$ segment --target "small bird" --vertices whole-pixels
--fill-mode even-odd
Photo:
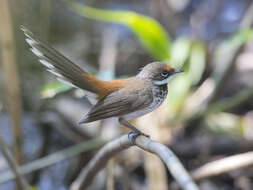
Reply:
[[[173,76],[177,73],[183,72],[183,70],[173,68],[167,64],[160,62],[153,62],[146,65],[136,76],[125,79],[106,81],[101,80],[93,76],[82,69],[49,45],[46,43],[41,41],[31,32],[22,25],[21,29],[24,33],[26,37],[26,42],[31,46],[31,50],[39,59],[40,63],[47,67],[48,71],[56,75],[58,80],[69,83],[90,93],[96,96],[97,102],[85,116],[80,120],[79,124],[87,123],[103,119],[114,117],[119,117],[119,123],[133,131],[137,135],[143,135],[148,136],[133,126],[128,120],[139,117],[148,113],[159,107],[165,99],[168,93],[167,84]]]

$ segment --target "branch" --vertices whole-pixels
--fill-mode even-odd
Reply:
[[[227,54],[227,55],[222,58],[223,59],[218,58],[217,60],[218,60],[220,65],[225,65],[225,67],[220,76],[218,77],[217,78],[215,83],[216,83],[213,94],[212,94],[208,103],[213,103],[218,97],[223,89],[224,84],[227,82],[233,72],[235,63],[238,56],[241,52],[243,48],[244,44],[242,44],[238,46],[231,49]],[[247,29],[252,26],[253,20],[253,13],[252,11],[253,7],[253,3],[251,3],[249,7],[246,11],[243,18],[242,19],[240,25],[240,30]],[[215,77],[219,71],[216,71],[213,76],[214,79]]]
[[[251,150],[251,152],[239,154],[237,155],[231,156],[218,160],[208,163],[193,171],[192,174],[192,175],[195,180],[199,180],[201,179],[219,175],[233,170],[248,166],[253,165],[253,153]]]
[[[22,140],[23,136],[21,122],[22,124],[22,104],[20,86],[20,82],[17,65],[16,56],[16,49],[15,44],[13,24],[12,20],[11,13],[10,1],[6,0],[2,0],[0,3],[0,22],[3,27],[1,28],[0,33],[0,40],[1,58],[0,62],[2,63],[2,69],[3,69],[2,73],[4,76],[5,95],[7,100],[8,106],[8,111],[11,119],[12,131],[14,139],[14,144],[13,142],[14,150],[14,155],[18,163],[21,164],[23,161],[23,157],[24,157],[21,144],[22,144]]]
[[[20,168],[20,173],[23,174],[28,174],[33,172],[44,168],[57,163],[63,160],[65,160],[73,157],[85,152],[93,150],[101,146],[106,143],[102,140],[98,139],[95,139],[87,141],[81,143],[57,152],[36,160],[21,167]],[[0,176],[0,184],[12,180],[16,178],[11,171],[3,172]]]
[[[247,11],[246,11],[244,16],[240,24],[240,29],[243,29],[251,27],[253,23],[253,3],[251,3],[248,8]]]
[[[19,186],[22,190],[29,190],[30,188],[29,184],[28,183],[24,177],[22,175],[20,171],[19,167],[16,162],[12,155],[10,153],[7,146],[1,136],[0,137],[0,149],[4,157],[8,163],[9,166],[13,172],[17,179]]]
[[[103,168],[104,168],[109,159],[116,155],[118,153],[134,145],[135,145],[144,150],[148,152],[156,154],[165,164],[168,168],[173,176],[180,185],[184,190],[198,190],[197,186],[192,180],[188,172],[184,168],[178,159],[170,149],[164,145],[154,141],[144,136],[139,136],[133,141],[131,137],[132,136],[124,135],[108,143],[102,148],[100,150],[95,156],[82,171],[76,180],[71,184],[70,190],[82,190],[87,188],[90,184],[97,173]]]
[[[200,109],[194,112],[192,111],[191,115],[186,117],[185,120],[187,120],[191,122],[200,118],[204,117],[205,115],[217,112],[223,112],[233,108],[241,104],[250,99],[253,95],[253,87],[249,87],[249,88],[244,89],[239,92],[233,96],[225,99],[226,100],[220,100],[215,102],[211,104],[205,108],[204,109]]]

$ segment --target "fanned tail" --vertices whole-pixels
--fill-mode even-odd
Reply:
[[[48,44],[39,40],[36,36],[33,35],[33,33],[23,26],[21,26],[21,29],[24,33],[26,37],[26,41],[31,47],[30,51],[31,50],[39,59],[40,63],[47,67],[48,68],[47,70],[56,76],[59,81],[64,82],[69,84],[70,83],[77,87],[93,93],[98,94],[97,89],[94,88],[94,84],[98,83],[102,81],[92,76],[75,64],[52,47]],[[91,85],[91,82],[93,82],[93,85]]]

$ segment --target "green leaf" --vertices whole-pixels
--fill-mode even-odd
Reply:
[[[189,65],[189,69],[188,74],[189,80],[191,80],[192,85],[194,85],[198,83],[201,78],[205,68],[205,49],[203,45],[198,42],[193,42],[192,48],[190,56]]]
[[[177,68],[181,68],[185,63],[186,61],[189,57],[190,52],[191,48],[192,41],[188,38],[184,37],[182,37],[177,39],[172,43],[171,50],[171,57],[169,61],[170,65]]]
[[[58,94],[59,93],[61,93],[71,89],[72,88],[74,87],[70,86],[58,81],[56,81],[51,83],[50,83],[46,85],[42,88],[41,95],[42,98],[51,98]]]
[[[177,76],[169,83],[168,90],[171,93],[168,93],[168,103],[171,115],[172,118],[179,114],[184,105],[184,103],[186,99],[189,94],[191,85],[191,81],[188,79],[187,74],[188,73],[183,73]]]
[[[135,34],[138,38],[141,43],[149,52],[152,55],[157,59],[162,60],[168,60],[170,55],[170,39],[168,35],[161,25],[158,22],[151,18],[131,11],[125,11],[105,10],[93,8],[74,2],[69,2],[72,9],[80,15],[84,17],[101,21],[112,22],[121,24],[125,25],[131,29]]]
[[[191,91],[191,87],[199,82],[203,74],[205,67],[205,49],[203,45],[199,42],[193,41],[189,39],[185,38],[181,38],[176,41],[172,46],[172,58],[170,61],[171,65],[179,68],[183,66],[185,72],[176,77],[169,85],[169,102],[170,110],[172,114],[172,118],[179,114],[183,107],[185,101],[189,95]]]
[[[34,186],[32,186],[31,185],[30,190],[39,190],[38,187]]]

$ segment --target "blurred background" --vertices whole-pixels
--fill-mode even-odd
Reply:
[[[249,0],[145,0],[112,1],[81,0],[77,3],[63,0],[54,1],[48,0],[0,0],[0,121],[1,151],[6,143],[11,155],[23,169],[24,175],[30,185],[39,190],[66,190],[101,146],[106,142],[128,131],[119,126],[116,119],[109,119],[80,126],[76,124],[90,108],[90,104],[82,91],[60,83],[40,64],[35,56],[29,51],[29,47],[25,42],[20,26],[24,25],[43,41],[47,42],[79,66],[102,79],[108,80],[136,75],[141,67],[152,61],[164,61],[175,67],[184,69],[185,73],[170,81],[168,99],[159,109],[132,122],[140,129],[149,134],[151,138],[165,144],[172,149],[197,182],[201,190],[249,190],[253,189],[253,107],[253,32],[251,28],[253,21],[253,3]],[[159,159],[136,148],[131,148],[112,159],[104,170],[100,172],[89,189],[127,190],[156,189],[156,190],[177,189],[173,179]],[[22,189],[22,186],[15,179],[4,154],[0,154],[0,190]],[[236,155],[236,162],[226,162],[220,166],[216,162]],[[202,170],[206,163],[213,163],[211,168]]]

